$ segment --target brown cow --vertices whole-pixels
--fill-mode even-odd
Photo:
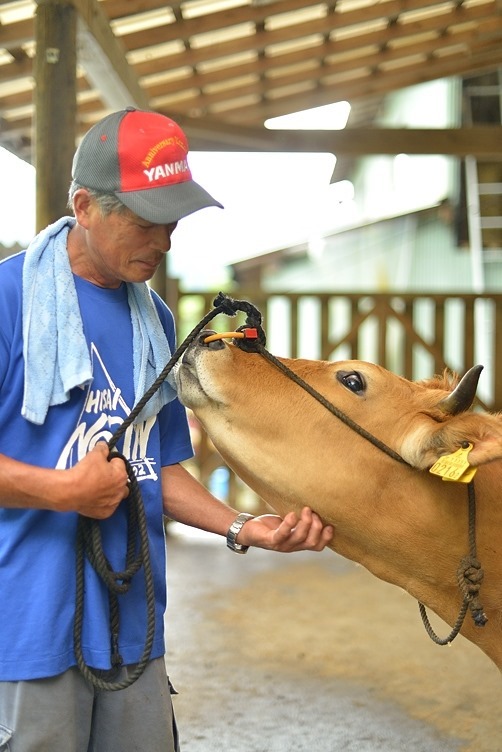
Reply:
[[[463,598],[456,579],[459,563],[469,552],[466,483],[448,482],[426,470],[441,456],[452,453],[467,441],[474,445],[469,455],[470,465],[480,466],[474,481],[477,506],[477,554],[485,573],[479,594],[488,622],[482,627],[476,625],[468,612],[461,633],[481,648],[502,670],[502,438],[502,417],[486,413],[464,412],[472,401],[477,382],[455,389],[447,378],[413,383],[373,364],[359,361],[332,362],[279,359],[346,415],[401,456],[409,465],[395,460],[356,433],[259,353],[251,353],[221,341],[205,342],[205,334],[187,350],[176,374],[182,402],[193,410],[228,465],[280,515],[310,505],[335,532],[331,547],[338,553],[361,564],[378,577],[401,587],[451,625],[455,624]]]

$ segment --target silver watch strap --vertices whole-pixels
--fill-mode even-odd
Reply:
[[[249,520],[254,518],[254,515],[244,513],[240,513],[236,518],[228,530],[226,538],[228,548],[237,553],[244,554],[246,553],[249,547],[240,544],[236,542],[236,538],[245,523]]]

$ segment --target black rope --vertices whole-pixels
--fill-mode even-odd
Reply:
[[[127,505],[127,539],[125,567],[123,571],[114,572],[103,550],[100,526],[98,520],[79,516],[77,530],[76,557],[76,605],[74,627],[74,648],[78,666],[84,677],[100,690],[119,690],[130,686],[143,672],[149,660],[155,632],[155,599],[149,551],[148,536],[145,512],[138,483],[131,465],[125,457],[117,452],[113,452],[110,457],[120,457],[125,463],[128,474],[130,490],[129,495],[123,503]],[[117,672],[123,664],[119,651],[120,616],[118,596],[129,591],[133,577],[142,567],[144,572],[146,599],[146,616],[147,626],[144,648],[141,658],[127,679],[119,682],[105,680],[99,671],[95,672],[85,663],[82,647],[82,633],[84,613],[84,570],[86,557],[108,590],[110,615],[111,665]]]
[[[272,363],[287,376],[312,396],[326,408],[331,413],[351,429],[367,440],[380,450],[395,460],[410,467],[412,467],[404,458],[380,440],[367,431],[349,417],[330,402],[326,398],[274,356],[259,343],[255,345],[255,350]]]
[[[127,540],[124,571],[114,571],[104,553],[99,521],[79,514],[77,527],[76,550],[76,598],[74,628],[74,647],[78,668],[86,679],[99,690],[115,691],[127,688],[141,676],[149,660],[155,633],[155,597],[151,567],[146,516],[140,488],[133,469],[127,459],[114,448],[147,403],[160,387],[184,352],[211,320],[221,313],[232,316],[241,311],[247,314],[246,325],[261,329],[261,314],[254,306],[246,301],[234,300],[220,292],[213,302],[214,307],[196,326],[178,348],[155,381],[139,401],[108,442],[110,452],[109,459],[119,457],[124,461],[127,471],[130,491],[128,497],[121,503],[127,505]],[[143,568],[145,584],[147,618],[145,641],[142,656],[127,679],[120,681],[110,681],[87,665],[83,656],[82,637],[85,595],[84,575],[86,558],[88,560],[108,590],[110,608],[110,633],[111,667],[118,672],[122,664],[119,648],[120,618],[119,596],[129,591],[133,577]],[[266,342],[262,329],[261,342]]]
[[[479,599],[479,593],[484,574],[477,556],[475,535],[476,519],[475,496],[474,484],[472,480],[468,485],[468,515],[469,523],[468,527],[469,549],[469,555],[461,560],[457,573],[457,581],[460,589],[463,594],[463,603],[458,617],[449,635],[444,638],[440,638],[433,629],[426,612],[425,606],[419,602],[419,609],[423,623],[428,635],[436,644],[444,646],[450,644],[460,631],[468,609],[470,609],[475,626],[484,627],[488,620]]]

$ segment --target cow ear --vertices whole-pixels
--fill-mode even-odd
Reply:
[[[502,458],[502,416],[482,413],[466,413],[455,417],[445,423],[438,433],[440,441],[438,443],[443,445],[442,455],[455,451],[466,442],[472,443],[473,447],[468,455],[469,465],[478,466]]]
[[[481,465],[502,458],[502,415],[469,412],[453,416],[442,423],[440,428],[430,430],[422,428],[418,434],[411,432],[403,444],[401,453],[404,458],[414,466],[421,469],[429,468],[441,457],[455,452],[467,442],[474,445],[468,456],[469,464],[473,466]]]
[[[502,438],[486,434],[474,440],[473,448],[470,452],[468,457],[470,465],[475,466],[481,465],[502,458]]]

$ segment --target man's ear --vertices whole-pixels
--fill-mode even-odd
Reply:
[[[76,219],[79,225],[87,228],[89,219],[89,212],[91,205],[91,197],[88,190],[84,188],[80,188],[73,194],[73,208]]]

